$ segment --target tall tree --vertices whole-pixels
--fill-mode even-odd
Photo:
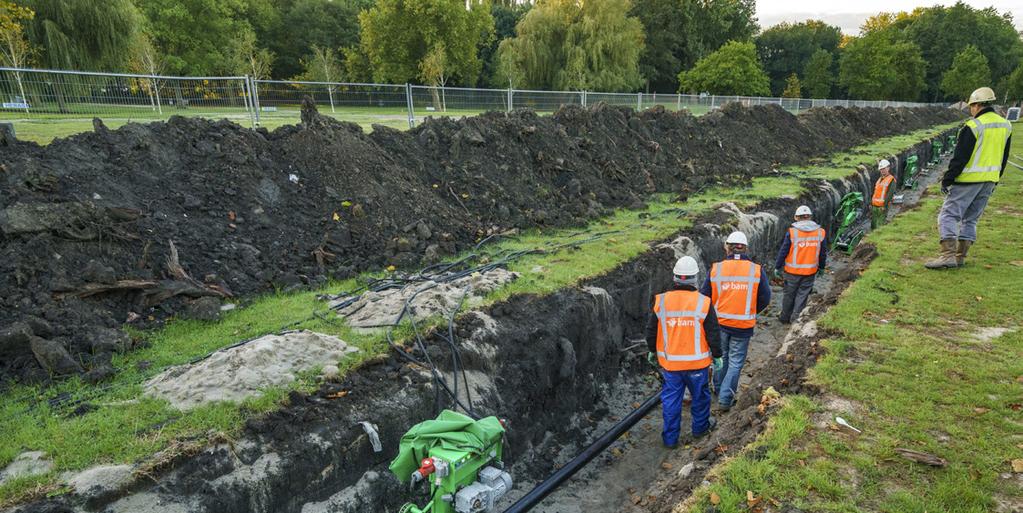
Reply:
[[[301,61],[310,51],[313,45],[330,48],[344,48],[359,45],[359,13],[372,5],[372,0],[280,0],[277,4],[278,15],[270,18],[270,23],[265,33],[256,28],[257,38],[261,44],[275,55],[273,74],[277,77],[284,78],[294,77],[303,71]]]
[[[252,32],[246,32],[240,40],[235,42],[233,73],[247,75],[258,80],[270,79],[272,66],[275,59],[275,53],[265,48],[258,48],[256,40],[256,35]]]
[[[810,58],[807,62],[804,68],[804,76],[801,84],[804,93],[811,98],[824,99],[830,97],[833,80],[833,73],[832,68],[833,60],[832,53],[824,49],[818,49]]]
[[[1014,103],[1018,105],[1020,101],[1023,101],[1023,62],[1015,68],[1015,70],[1004,78],[1000,83],[997,92],[1002,93],[1004,101]]]
[[[749,39],[757,29],[754,15],[753,2],[728,0],[689,1],[683,0],[634,0],[631,14],[642,21],[646,37],[646,43],[640,59],[640,72],[647,80],[647,91],[672,92],[678,89],[677,75],[679,70],[691,68],[699,59],[716,50],[727,41],[734,40],[744,41]]]
[[[717,51],[700,60],[692,70],[679,73],[680,91],[694,93],[706,92],[718,95],[733,95],[766,96],[770,94],[769,80],[758,59],[754,43],[733,41],[726,44]]]
[[[246,0],[137,0],[148,20],[147,32],[151,35],[158,49],[166,56],[168,71],[176,74],[199,75],[225,74],[234,72],[237,67],[237,42],[252,37],[253,29],[247,19],[254,4]]]
[[[802,98],[802,90],[799,78],[795,73],[792,73],[786,81],[786,86],[781,95],[784,98]]]
[[[977,88],[991,85],[991,75],[987,60],[977,47],[968,44],[954,59],[950,68],[944,73],[941,84],[941,89],[946,95],[956,98],[965,99]]]
[[[374,77],[377,81],[398,83],[418,79],[421,75],[422,60],[442,46],[448,75],[466,84],[474,84],[482,68],[478,51],[492,41],[494,29],[493,19],[488,6],[474,2],[467,8],[462,2],[451,0],[378,0],[374,6],[359,15],[362,34],[362,45],[372,65]]]
[[[583,2],[572,0],[551,0],[539,3],[526,15],[517,27],[517,36],[502,42],[499,50],[502,73],[517,87],[578,90],[615,91],[635,90],[643,83],[639,70],[639,56],[643,46],[643,28],[639,20],[628,15],[629,1],[601,0],[590,0]]]
[[[300,80],[331,83],[340,81],[342,67],[337,50],[326,48],[313,45],[310,54],[301,61],[305,71],[296,78]],[[335,113],[335,107],[333,99],[333,93],[336,87],[328,83],[327,88],[331,111]]]
[[[0,65],[17,68],[26,67],[32,54],[32,49],[25,37],[23,23],[30,22],[33,18],[35,13],[30,9],[18,6],[6,0],[0,0]],[[20,97],[27,103],[27,98],[20,72],[15,71],[13,73]]]
[[[515,27],[532,7],[532,3],[521,3],[507,2],[511,5],[506,5],[502,2],[494,2],[491,6],[491,13],[494,20],[495,36],[491,43],[480,50],[480,60],[484,63],[480,79],[480,86],[488,86],[498,88],[508,88],[508,83],[499,71],[498,49],[501,42],[506,39],[515,37]]]
[[[135,51],[129,63],[129,70],[133,73],[148,75],[151,77],[137,79],[138,86],[149,96],[152,109],[162,114],[162,101],[160,97],[160,88],[163,81],[155,76],[165,74],[166,66],[166,59],[159,53],[149,36],[141,32],[138,39],[134,44]]]
[[[997,82],[1014,70],[1023,55],[1023,43],[1014,26],[1012,17],[1009,13],[1002,14],[993,8],[976,9],[961,1],[949,7],[937,6],[917,9],[910,13],[898,13],[893,23],[877,30],[896,32],[906,36],[921,49],[923,58],[927,63],[926,78],[926,97],[931,100],[954,99],[941,90],[942,74],[952,66],[952,60],[969,44],[975,45],[987,59],[993,81]]]
[[[133,51],[132,44],[136,39],[143,19],[130,0],[86,1],[51,0],[23,0],[23,4],[35,12],[32,22],[28,24],[26,33],[31,44],[40,50],[39,63],[48,68],[72,70],[117,71],[126,69]]]
[[[926,64],[917,45],[890,31],[881,31],[868,33],[851,41],[844,50],[840,63],[839,82],[847,88],[850,98],[870,100],[896,100],[913,101],[918,99],[925,86],[925,76]]]
[[[841,38],[840,28],[815,20],[808,20],[800,23],[781,23],[766,30],[756,38],[758,52],[771,81],[772,94],[778,95],[785,89],[787,79],[791,74],[804,75],[806,65],[815,52],[822,49],[834,55],[837,51]]]

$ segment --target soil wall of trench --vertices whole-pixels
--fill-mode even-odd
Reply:
[[[523,295],[459,317],[455,329],[477,413],[507,418],[509,426],[506,458],[517,484],[540,481],[556,469],[558,453],[575,453],[602,432],[611,415],[599,406],[602,398],[620,391],[649,369],[634,352],[623,350],[641,340],[651,297],[670,285],[669,269],[678,256],[689,253],[705,266],[723,257],[722,237],[734,228],[742,229],[750,236],[753,259],[769,267],[795,206],[808,203],[826,228],[841,197],[852,190],[870,194],[877,170],[862,168],[856,174],[838,181],[815,180],[802,197],[767,200],[747,214],[728,205],[699,219],[694,228],[605,274],[547,296]],[[354,371],[341,383],[324,384],[315,394],[292,394],[288,407],[267,416],[248,420],[241,437],[176,458],[128,484],[95,486],[86,492],[61,496],[16,508],[18,513],[78,511],[137,512],[293,512],[297,513],[395,511],[406,501],[424,502],[423,494],[411,494],[386,470],[402,434],[415,423],[435,416],[436,396],[430,375],[391,356]],[[772,385],[784,394],[802,391],[802,373],[817,357],[805,349],[789,359],[777,358]],[[359,421],[376,424],[384,449],[376,454]],[[906,155],[917,154],[923,163],[930,158],[931,144],[925,140],[897,157],[900,166]],[[450,355],[438,339],[427,344],[442,367]],[[751,440],[764,424],[753,420],[743,439]],[[348,392],[343,399],[330,399],[340,391]],[[744,395],[759,397],[759,390]]]

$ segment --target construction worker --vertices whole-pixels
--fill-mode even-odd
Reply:
[[[875,229],[882,225],[886,222],[887,211],[895,191],[894,183],[895,179],[891,172],[891,163],[886,159],[882,159],[877,166],[881,175],[876,182],[871,202],[871,228]]]
[[[748,255],[748,238],[743,232],[735,231],[728,236],[725,242],[726,259],[712,265],[709,280],[703,282],[700,293],[711,298],[720,327],[722,359],[722,371],[714,371],[713,382],[720,409],[726,411],[733,406],[740,376],[746,360],[748,346],[756,324],[757,314],[769,306],[771,294],[767,273],[763,272],[761,266],[751,261]]]
[[[694,439],[703,437],[716,426],[716,421],[710,416],[711,396],[709,388],[709,374],[712,364],[716,370],[721,368],[721,354],[719,328],[716,314],[710,298],[697,291],[698,264],[692,257],[686,256],[678,260],[673,269],[673,290],[656,295],[646,328],[649,361],[659,365],[663,378],[663,387],[661,393],[663,416],[662,441],[667,448],[676,448],[679,441],[683,396],[687,389],[690,395],[691,430]]]
[[[804,205],[797,208],[794,217],[795,221],[788,229],[780,247],[775,266],[775,276],[784,277],[784,293],[782,309],[779,318],[781,323],[788,324],[801,313],[813,288],[816,275],[824,270],[827,257],[826,231],[812,220],[812,211],[808,206]]]
[[[964,265],[968,250],[975,241],[977,223],[1006,166],[1009,154],[1012,126],[1008,121],[996,113],[992,107],[996,98],[992,88],[982,87],[972,93],[968,102],[972,117],[959,132],[954,154],[943,178],[941,192],[947,195],[938,216],[938,225],[940,240],[940,253],[937,258],[926,263],[925,267],[932,269],[954,268]]]

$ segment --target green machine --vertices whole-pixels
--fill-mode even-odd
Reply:
[[[445,410],[436,419],[422,422],[411,428],[401,439],[398,454],[389,467],[398,479],[414,488],[422,482],[429,481],[429,502],[423,508],[409,502],[399,509],[399,513],[480,513],[491,511],[496,503],[512,486],[512,478],[503,468],[503,443],[505,431],[503,423],[494,416],[476,420],[456,412]]]
[[[842,250],[850,255],[864,234],[864,226],[859,222],[863,213],[864,197],[861,192],[851,192],[844,195],[835,213],[831,232],[833,235],[832,250]]]
[[[911,155],[906,158],[905,168],[904,166],[901,179],[902,186],[905,188],[914,189],[917,184],[916,176],[919,171],[919,155]]]
[[[943,151],[944,144],[941,138],[934,138],[931,143],[932,148],[930,161],[928,163],[929,167],[937,164],[940,162]]]

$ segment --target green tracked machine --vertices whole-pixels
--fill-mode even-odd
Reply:
[[[409,502],[399,509],[398,513],[482,513],[490,511],[501,497],[512,487],[512,477],[503,470],[503,445],[505,430],[503,423],[494,416],[476,420],[456,412],[445,410],[435,419],[422,422],[411,428],[401,439],[398,456],[390,463],[390,470],[404,483],[409,483],[412,489],[424,482],[428,482],[429,501],[423,508]]]
[[[900,181],[903,188],[910,189],[915,189],[917,185],[917,175],[919,171],[919,155],[911,155],[906,158],[905,166],[902,171],[902,175]]]
[[[851,192],[844,195],[834,214],[831,232],[832,236],[831,251],[839,250],[851,254],[865,233],[865,225],[861,221],[864,211],[864,195],[860,192]]]
[[[931,142],[931,157],[927,165],[929,166],[933,166],[939,163],[944,152],[944,144],[941,138],[934,138]]]

